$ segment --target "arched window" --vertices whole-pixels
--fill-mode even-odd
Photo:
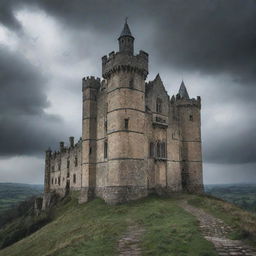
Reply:
[[[156,103],[156,112],[158,113],[162,113],[162,100],[159,98],[157,98]]]

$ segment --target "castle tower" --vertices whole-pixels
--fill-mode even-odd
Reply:
[[[187,90],[183,81],[182,82],[179,91],[176,98],[176,104],[178,113],[179,121],[181,144],[181,170],[182,190],[190,192],[196,192],[198,193],[203,192],[202,167],[202,161],[201,138],[201,100],[199,96],[197,99],[190,99]]]
[[[83,103],[82,138],[82,174],[81,191],[80,202],[85,202],[89,200],[93,196],[96,183],[96,163],[97,145],[96,140],[97,132],[97,92],[100,86],[100,78],[88,77],[82,80]]]
[[[133,55],[134,51],[134,37],[132,35],[126,19],[126,21],[124,25],[124,27],[118,39],[119,43],[119,52],[124,52],[128,54]]]
[[[44,193],[49,193],[50,191],[50,163],[51,154],[52,152],[50,148],[47,151],[46,149],[45,156],[45,169],[44,186]]]
[[[123,30],[119,38],[119,52],[115,53],[113,52],[108,56],[102,57],[102,76],[106,79],[108,100],[107,115],[107,133],[108,153],[107,157],[108,163],[108,187],[105,188],[105,201],[112,203],[117,203],[142,197],[147,195],[147,180],[145,167],[146,159],[144,149],[145,139],[144,132],[145,110],[145,82],[148,72],[148,54],[142,51],[137,55],[133,55],[133,45],[134,39],[126,21]]]

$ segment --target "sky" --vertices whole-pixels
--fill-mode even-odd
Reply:
[[[43,183],[44,169],[44,152],[49,146],[53,149],[58,149],[59,141],[67,142],[69,136],[74,136],[77,141],[81,135],[82,98],[81,85],[82,77],[92,75],[101,77],[101,57],[118,48],[117,39],[122,29],[126,16],[135,41],[135,51],[143,50],[149,53],[149,73],[148,80],[153,80],[158,72],[170,96],[176,95],[183,78],[191,97],[202,96],[202,136],[204,179],[205,184],[228,183],[249,183],[256,182],[256,61],[256,2],[252,0],[164,0],[160,1],[148,0],[107,0],[73,0],[1,0],[0,5],[0,176],[0,182]]]

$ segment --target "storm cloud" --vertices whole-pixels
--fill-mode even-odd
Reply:
[[[111,51],[117,49],[117,39],[125,17],[129,17],[128,22],[135,37],[135,48],[147,51],[150,57],[150,80],[159,72],[170,95],[176,94],[182,77],[191,96],[202,95],[202,123],[203,155],[206,164],[225,166],[224,170],[232,169],[234,165],[250,165],[250,178],[256,165],[256,118],[254,117],[256,88],[256,2],[252,0],[197,0],[193,1],[175,0],[158,2],[151,0],[129,1],[77,0],[73,1],[63,0],[22,0],[18,1],[0,1],[0,24],[16,37],[12,40],[19,45],[12,51],[0,42],[0,89],[1,122],[0,133],[0,155],[7,157],[19,155],[30,156],[39,153],[49,146],[56,147],[59,140],[64,140],[69,135],[80,136],[81,116],[81,77],[85,75],[101,75],[100,68],[101,57]]]
[[[0,71],[1,69],[0,80],[1,89],[0,98],[0,107],[1,111],[0,116],[1,125],[0,140],[0,155],[5,156],[31,154],[37,154],[43,151],[53,142],[58,141],[59,135],[58,129],[63,123],[60,117],[56,115],[46,114],[44,110],[45,108],[49,107],[50,103],[47,99],[45,84],[47,79],[38,69],[27,61],[24,56],[16,52],[12,52],[6,48],[0,47]]]

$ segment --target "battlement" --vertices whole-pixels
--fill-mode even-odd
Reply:
[[[180,96],[178,93],[175,97],[174,94],[171,98],[170,102],[172,105],[181,106],[194,106],[200,108],[201,108],[201,97],[199,96],[198,95],[196,99],[194,98],[189,99],[180,97]]]
[[[65,144],[62,140],[59,144],[59,150],[53,151],[49,148],[46,152],[51,159],[55,159],[63,154],[69,153],[74,150],[74,151],[80,148],[81,148],[82,139],[81,138],[76,142],[78,143],[74,143],[74,137],[69,137],[69,145],[67,146],[65,146]]]
[[[82,80],[82,90],[84,90],[86,88],[93,88],[97,89],[100,88],[101,84],[101,82],[100,78],[92,76],[89,77],[88,75],[86,78],[85,76]]]
[[[144,76],[145,80],[146,79],[148,72],[148,54],[145,52],[141,50],[138,55],[132,55],[126,54],[122,52],[110,52],[108,56],[106,55],[102,57],[102,74],[103,78],[108,78],[112,73],[117,72],[121,70],[125,70],[137,72]]]

